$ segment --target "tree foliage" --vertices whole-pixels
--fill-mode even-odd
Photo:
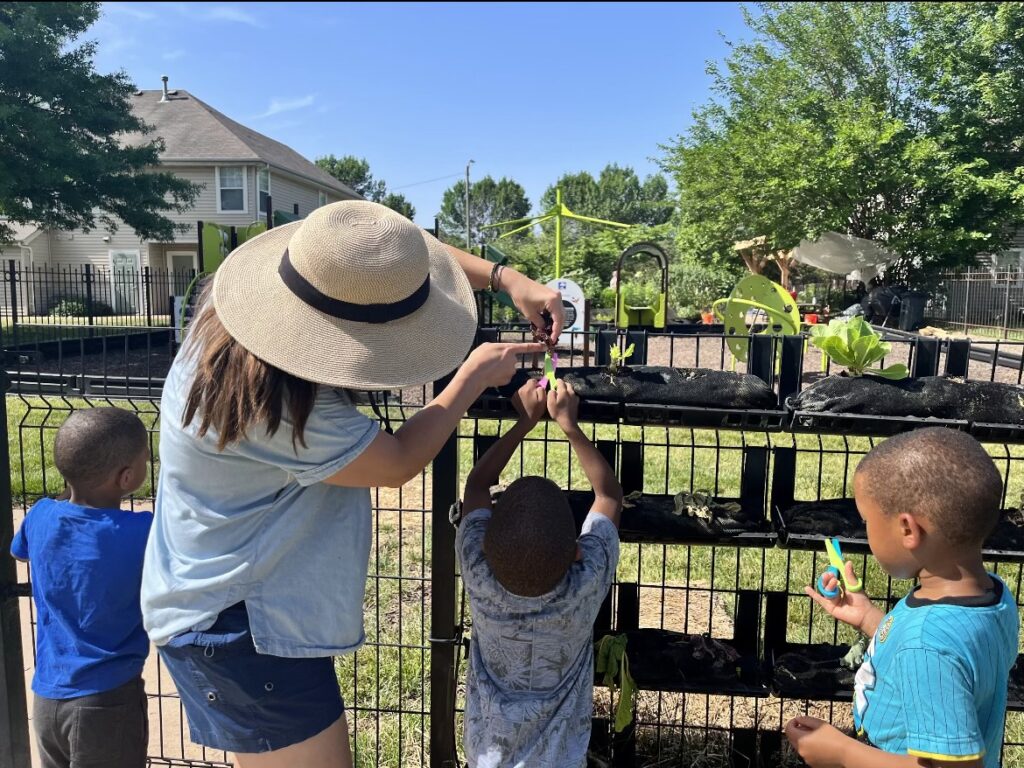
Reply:
[[[665,148],[664,167],[673,174],[680,192],[680,237],[714,261],[728,261],[735,241],[764,237],[770,250],[786,250],[829,229],[879,241],[903,257],[894,268],[905,275],[964,262],[979,252],[1004,248],[1013,225],[1024,219],[1024,179],[1021,172],[1023,76],[1022,3],[927,4],[883,3],[764,3],[746,17],[755,39],[734,47],[723,68],[709,66],[715,97],[695,112],[692,128]]]
[[[470,184],[470,237],[472,245],[478,245],[483,241],[494,241],[501,232],[481,230],[486,225],[527,217],[531,206],[524,189],[517,181],[504,177],[496,182],[490,175]],[[466,185],[464,180],[460,180],[445,191],[443,195],[439,219],[442,230],[450,241],[465,246],[465,199]]]
[[[99,17],[99,3],[0,3],[0,217],[16,223],[36,224],[57,229],[93,229],[98,223],[113,232],[122,220],[144,239],[173,240],[175,225],[164,213],[188,210],[200,188],[171,174],[151,171],[158,163],[163,144],[132,112],[130,98],[136,88],[124,73],[101,75],[94,70],[95,43],[77,41]],[[0,242],[11,237],[11,228],[0,219]]]
[[[366,159],[350,155],[339,157],[332,154],[315,159],[316,164],[322,169],[338,180],[345,184],[367,200],[379,203],[411,219],[415,217],[415,210],[410,201],[402,194],[388,191],[385,180],[375,178]]]

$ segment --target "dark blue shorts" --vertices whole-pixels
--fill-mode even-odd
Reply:
[[[191,740],[196,744],[232,752],[257,753],[275,750],[303,741],[323,731],[341,717],[344,709],[332,658],[286,658],[256,653],[244,604],[240,603],[223,611],[209,630],[179,634],[157,650],[175,683],[188,718]]]

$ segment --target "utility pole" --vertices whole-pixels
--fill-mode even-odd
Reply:
[[[470,201],[470,167],[475,161],[471,158],[466,166],[465,191],[465,231],[466,249],[468,252],[471,248],[471,224]]]

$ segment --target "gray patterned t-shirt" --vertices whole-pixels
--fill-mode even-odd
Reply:
[[[463,518],[456,541],[462,576],[472,609],[472,644],[467,677],[464,745],[470,768],[552,767],[569,768],[585,766],[593,703],[593,623],[614,576],[620,553],[617,529],[605,516],[592,512],[586,518],[578,542],[582,555],[557,587],[543,596],[530,598],[511,594],[496,580],[484,556],[482,545],[491,510],[479,509]]]

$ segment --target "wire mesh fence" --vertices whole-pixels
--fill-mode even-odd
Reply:
[[[638,643],[670,641],[680,647],[732,658],[740,673],[696,680],[673,674],[671,665],[653,675],[639,674],[634,723],[620,734],[612,726],[615,698],[599,684],[594,695],[593,765],[797,765],[779,730],[794,713],[809,713],[848,728],[851,671],[839,668],[838,657],[855,638],[814,608],[802,590],[827,563],[819,543],[824,534],[841,532],[872,597],[891,606],[911,585],[890,580],[873,562],[860,531],[849,529],[853,474],[860,457],[882,438],[848,434],[792,434],[781,419],[743,428],[697,428],[678,418],[651,423],[649,410],[588,423],[585,428],[615,468],[628,495],[617,578],[595,627],[595,637],[625,632]],[[358,653],[336,660],[359,766],[453,765],[460,753],[462,682],[473,622],[456,574],[447,510],[477,455],[509,425],[508,415],[472,411],[433,468],[401,489],[373,491],[374,534],[364,611],[367,643]],[[133,509],[152,509],[159,468],[160,397],[164,379],[179,346],[173,328],[155,325],[129,326],[133,333],[28,340],[3,333],[13,527],[37,499],[63,490],[52,464],[52,446],[57,427],[74,409],[113,405],[135,409],[150,429],[154,459],[149,480],[128,504]],[[716,334],[632,332],[639,364],[710,368],[759,373],[778,391],[811,384],[834,370],[802,339],[791,340],[787,352],[772,342],[769,353],[734,363],[727,336]],[[1024,378],[1023,344],[1005,341],[973,342],[968,349],[894,336],[890,358],[925,373],[960,366],[969,378],[1020,384]],[[154,652],[145,671],[150,704],[151,765],[228,766],[229,756],[192,745],[178,696]],[[741,508],[750,523],[745,529],[678,535],[670,525],[644,528],[629,520],[647,505],[668,503],[682,493]],[[541,473],[585,499],[585,479],[558,427],[543,421],[528,438],[502,479]],[[1004,509],[1024,506],[1024,446],[992,443],[988,447],[1005,479]],[[561,366],[604,365],[616,332],[599,331],[567,338]],[[424,387],[372,398],[365,408],[396,429],[430,396]],[[1016,711],[1008,715],[1003,766],[1024,766],[1024,718]],[[32,603],[21,589],[20,606],[26,675],[32,675],[35,620]],[[1024,553],[1006,557],[992,565],[1019,599]],[[525,328],[485,329],[480,337],[516,341],[529,335]],[[807,504],[801,518],[814,524],[803,531],[794,526],[793,509]],[[795,383],[782,361],[798,365]],[[31,573],[23,568],[17,582],[31,584]],[[811,659],[815,664],[794,667],[793,658]]]
[[[972,335],[983,336],[987,335],[1020,340],[1024,339],[1024,271],[1016,270],[994,271],[986,270],[970,270],[943,274],[928,308],[928,314],[932,321],[942,323]]]

